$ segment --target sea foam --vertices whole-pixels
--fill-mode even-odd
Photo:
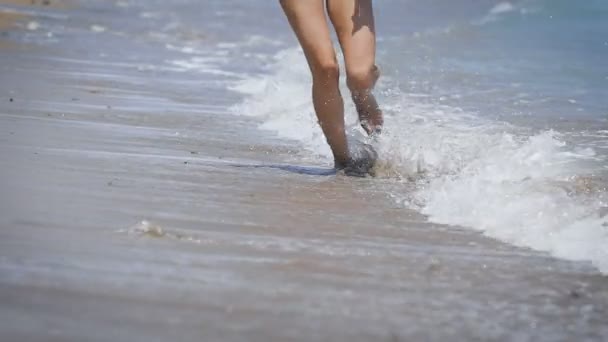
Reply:
[[[532,134],[524,133],[509,124],[489,120],[457,108],[432,103],[415,94],[411,96],[391,87],[388,81],[377,92],[386,115],[385,133],[380,144],[381,162],[389,167],[389,171],[379,177],[395,177],[394,182],[417,182],[414,192],[387,194],[403,205],[421,211],[432,222],[466,227],[480,231],[486,235],[515,245],[548,252],[557,257],[573,260],[590,261],[603,272],[608,272],[608,219],[605,209],[608,205],[607,190],[597,183],[584,167],[586,160],[597,158],[592,149],[578,149],[565,143],[558,132],[542,131]],[[276,55],[266,75],[245,79],[232,89],[247,95],[245,100],[232,108],[234,114],[258,116],[262,121],[261,128],[272,131],[282,137],[296,140],[320,162],[330,162],[330,152],[317,125],[310,98],[310,75],[300,49],[293,48],[282,51]],[[347,100],[347,124],[353,130],[357,129],[354,107]],[[343,94],[347,93],[342,82]]]

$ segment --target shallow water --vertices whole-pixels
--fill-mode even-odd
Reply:
[[[385,74],[377,92],[386,116],[386,133],[379,145],[383,164],[379,174],[391,178],[418,179],[416,190],[403,193],[387,191],[396,201],[425,214],[433,222],[469,227],[506,242],[550,252],[556,256],[576,260],[590,260],[604,272],[608,266],[608,201],[607,97],[608,67],[608,47],[605,43],[607,8],[602,2],[576,3],[543,1],[515,2],[458,2],[417,5],[410,3],[385,2],[378,4],[379,62]],[[268,73],[247,78],[234,89],[248,95],[245,101],[233,107],[233,113],[263,117],[262,128],[301,142],[317,159],[328,160],[330,153],[316,124],[309,98],[309,75],[300,50],[295,47],[280,50],[267,65]],[[419,10],[424,22],[417,27],[404,21],[400,13]],[[360,132],[350,103],[347,121],[354,131]]]
[[[384,33],[379,59],[386,75],[378,89],[387,115],[387,136],[379,147],[385,157],[377,179],[351,179],[333,174],[327,152],[310,110],[306,69],[276,2],[255,3],[242,1],[175,2],[147,1],[94,1],[62,7],[0,5],[0,11],[15,11],[28,16],[1,36],[12,45],[1,45],[0,159],[0,333],[3,340],[216,340],[220,341],[317,340],[604,340],[608,334],[604,320],[608,313],[608,281],[597,269],[603,269],[602,235],[596,235],[605,191],[598,175],[581,178],[603,162],[591,134],[562,147],[563,131],[546,132],[542,126],[528,126],[437,98],[437,94],[411,89],[404,80],[414,79],[413,66],[390,62],[395,41],[438,27],[435,22],[467,23],[484,17],[496,4],[482,1],[470,8],[435,3],[378,2],[378,17]],[[533,215],[540,208],[548,213],[581,213],[573,219],[546,220]],[[389,6],[399,6],[413,21],[400,27],[402,17]],[[520,248],[480,235],[474,228],[496,238],[539,250]],[[520,204],[509,208],[504,195],[519,196]],[[558,260],[543,250],[580,262]],[[565,240],[581,242],[569,249]],[[563,235],[552,231],[563,226]]]

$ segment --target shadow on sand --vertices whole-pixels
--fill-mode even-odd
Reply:
[[[252,168],[256,169],[261,168],[276,169],[288,172],[305,175],[318,176],[329,176],[336,175],[336,170],[332,168],[315,167],[305,166],[288,165],[274,164],[262,164],[258,165],[254,164],[232,164],[229,166],[240,168]]]

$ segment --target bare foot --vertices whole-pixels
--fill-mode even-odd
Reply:
[[[378,155],[374,148],[370,145],[362,142],[355,143],[350,159],[344,167],[344,171],[345,175],[349,176],[358,177],[365,177],[368,175],[373,175],[373,167],[375,166],[378,156]]]

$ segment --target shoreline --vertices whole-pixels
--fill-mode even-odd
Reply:
[[[330,167],[302,164],[296,141],[285,141],[257,129],[258,118],[230,114],[228,108],[240,98],[226,89],[233,80],[210,65],[200,73],[176,70],[169,61],[201,62],[215,56],[180,54],[141,37],[140,22],[113,28],[81,4],[61,25],[71,28],[57,44],[25,50],[0,48],[3,77],[0,102],[0,185],[4,191],[0,199],[0,326],[1,340],[105,341],[110,340],[150,341],[183,340],[249,341],[490,340],[601,340],[608,336],[608,279],[588,264],[557,260],[545,254],[507,245],[462,228],[427,223],[422,215],[393,205],[383,189],[402,185],[383,179],[358,179],[317,175]],[[109,18],[131,18],[132,14],[112,9],[110,4],[94,3],[107,9]],[[106,32],[93,32],[91,25],[100,21]],[[103,49],[119,43],[115,48],[127,51],[124,55]],[[90,50],[78,47],[95,38]]]

